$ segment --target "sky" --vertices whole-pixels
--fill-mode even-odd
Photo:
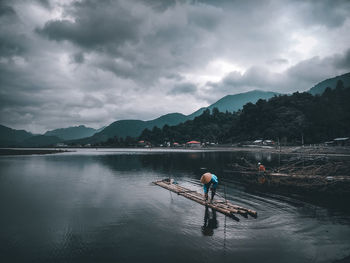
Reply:
[[[133,119],[150,120],[168,113],[179,112],[187,115],[202,107],[208,106],[224,96],[258,89],[283,93],[289,93],[306,91],[322,80],[350,72],[350,1],[346,0],[281,0],[277,1],[253,0],[237,1],[231,0],[80,0],[0,0],[0,124],[37,133],[52,129],[80,125],[99,128],[120,119]]]

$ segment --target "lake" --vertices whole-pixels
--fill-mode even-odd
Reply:
[[[335,262],[350,255],[350,216],[348,210],[305,200],[300,197],[250,189],[234,179],[232,174],[226,172],[231,164],[241,157],[254,161],[262,160],[267,166],[277,165],[278,157],[270,154],[253,153],[201,151],[177,151],[114,149],[82,149],[75,152],[47,155],[19,156],[0,157],[0,262]],[[240,217],[239,222],[206,208],[201,205],[152,184],[156,179],[171,178],[182,185],[195,190],[202,191],[199,179],[206,170],[215,173],[219,179],[218,195],[227,197],[231,202],[258,211],[257,219]],[[339,199],[338,204],[346,201]]]

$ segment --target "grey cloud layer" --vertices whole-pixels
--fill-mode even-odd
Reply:
[[[238,88],[248,91],[248,90],[257,89],[269,91],[275,91],[283,93],[291,93],[297,91],[304,91],[311,88],[314,85],[322,80],[339,75],[350,70],[350,48],[343,54],[337,54],[333,56],[323,58],[315,57],[302,61],[295,65],[280,73],[274,73],[264,68],[258,67],[253,67],[249,69],[243,74],[237,72],[233,72],[229,74],[218,83],[208,82],[207,85],[210,89],[207,91],[210,93],[214,91],[220,94],[229,94]]]
[[[91,0],[73,1],[39,0],[31,1],[17,0],[0,2],[0,123],[17,128],[25,128],[36,131],[78,124],[85,124],[97,128],[119,119],[129,118],[150,119],[169,112],[178,111],[188,114],[200,107],[205,106],[224,95],[256,89],[290,92],[307,89],[321,80],[350,70],[349,38],[343,32],[349,29],[350,1],[246,1],[212,0],[202,1],[148,0],[144,1],[110,0],[95,1]],[[207,65],[214,60],[223,60],[244,69],[244,74],[234,71],[228,74],[220,81],[200,81]],[[321,44],[317,52],[311,48],[310,55],[300,54],[294,49],[299,40],[295,36],[309,37],[308,33]],[[284,70],[273,71],[282,66]]]
[[[132,16],[130,8],[125,4],[119,4],[119,2],[109,1],[85,1],[73,3],[68,14],[74,17],[75,21],[65,20],[58,20],[48,21],[42,29],[38,29],[37,32],[48,36],[50,39],[58,41],[67,40],[71,41],[79,46],[95,49],[108,49],[109,46],[116,48],[124,43],[128,41],[136,41],[139,34],[138,30],[141,21],[136,14]]]

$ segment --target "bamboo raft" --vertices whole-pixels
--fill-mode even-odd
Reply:
[[[238,214],[247,218],[249,215],[255,218],[258,216],[256,211],[232,204],[230,202],[223,200],[215,200],[211,203],[205,200],[205,198],[203,194],[197,192],[173,183],[166,179],[164,180],[152,182],[155,184],[180,195],[196,202],[203,205],[211,208],[219,212],[235,219],[239,219],[234,214]]]

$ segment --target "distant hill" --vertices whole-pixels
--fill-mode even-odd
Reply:
[[[200,116],[207,108],[208,107],[203,107],[201,108],[189,115],[187,115],[187,120],[192,120],[196,117]]]
[[[171,125],[175,125],[182,122],[187,120],[187,117],[185,115],[178,113],[170,113],[172,114],[167,114],[160,117],[156,119],[147,121],[135,120],[123,120],[117,121],[111,124],[104,129],[100,132],[94,135],[93,137],[100,137],[106,139],[116,136],[121,137],[125,137],[129,136],[132,137],[136,137],[140,135],[142,131],[146,128],[152,129],[155,126],[162,127],[166,124]]]
[[[279,93],[266,91],[255,90],[247,92],[232,95],[228,95],[222,98],[216,102],[207,107],[200,108],[200,109],[189,115],[188,116],[188,120],[191,120],[200,115],[207,109],[213,110],[211,109],[216,108],[214,107],[218,108],[220,112],[225,112],[227,111],[232,112],[237,111],[243,108],[244,105],[249,102],[254,103],[256,103],[259,99],[263,99],[267,100],[275,96],[280,95]]]
[[[55,136],[36,135],[31,137],[30,137],[21,142],[20,143],[20,147],[39,147],[54,146],[58,143],[62,141],[63,140]]]
[[[0,147],[38,147],[53,146],[60,142],[67,141],[80,138],[89,138],[98,131],[104,130],[105,126],[98,130],[92,128],[88,128],[82,125],[81,126],[73,127],[58,129],[46,132],[44,135],[39,135],[33,134],[24,130],[17,130],[7,127],[3,125],[0,125]]]
[[[0,147],[14,147],[24,140],[33,136],[34,135],[24,130],[17,130],[1,125],[0,126]]]
[[[137,120],[121,120],[114,122],[89,138],[86,138],[69,142],[68,143],[82,144],[93,143],[104,141],[115,136],[120,138],[124,138],[128,136],[133,137],[138,137],[145,128],[151,129],[155,126],[162,127],[166,124],[170,125],[174,125],[178,124],[187,120],[187,116],[179,113],[171,113],[162,116],[156,119],[147,121]]]
[[[334,89],[335,88],[338,81],[338,80],[342,80],[344,85],[344,87],[346,87],[350,86],[350,72],[345,74],[328,79],[327,79],[319,83],[310,89],[308,92],[312,94],[312,95],[321,94],[324,92],[327,87],[329,87],[332,89]]]
[[[105,126],[102,127],[98,129],[97,128],[95,133],[97,133],[101,131],[105,128],[107,127]]]
[[[52,146],[63,140],[55,136],[35,135],[31,133],[24,130],[17,130],[1,125],[0,126],[0,147],[37,147]]]
[[[212,110],[214,107],[218,108],[220,112],[224,112],[229,111],[229,112],[238,111],[238,110],[243,108],[243,107],[246,103],[250,102],[254,104],[255,103],[260,99],[264,99],[267,100],[275,96],[276,95],[281,95],[278,93],[274,92],[270,92],[257,90],[253,90],[253,91],[246,92],[233,95],[228,95],[224,97],[208,107],[207,108]]]
[[[83,125],[78,126],[57,129],[49,131],[48,131],[43,135],[48,136],[55,136],[63,140],[73,140],[82,138],[89,137],[96,133],[97,131],[96,129],[90,128]]]
[[[216,107],[222,112],[230,111],[231,112],[241,109],[246,103],[250,102],[254,103],[260,99],[268,99],[279,94],[274,92],[268,92],[256,90],[249,92],[226,96],[216,102],[208,107],[204,107],[187,116],[180,113],[172,113],[164,115],[156,119],[147,121],[137,120],[121,120],[114,122],[105,128],[100,132],[95,133],[92,137],[73,141],[67,143],[84,144],[105,141],[116,136],[120,138],[124,138],[128,136],[133,137],[138,137],[145,128],[151,129],[155,126],[161,128],[165,125],[173,126],[188,120],[192,120],[196,117],[202,114],[204,110],[209,109],[211,110]]]

